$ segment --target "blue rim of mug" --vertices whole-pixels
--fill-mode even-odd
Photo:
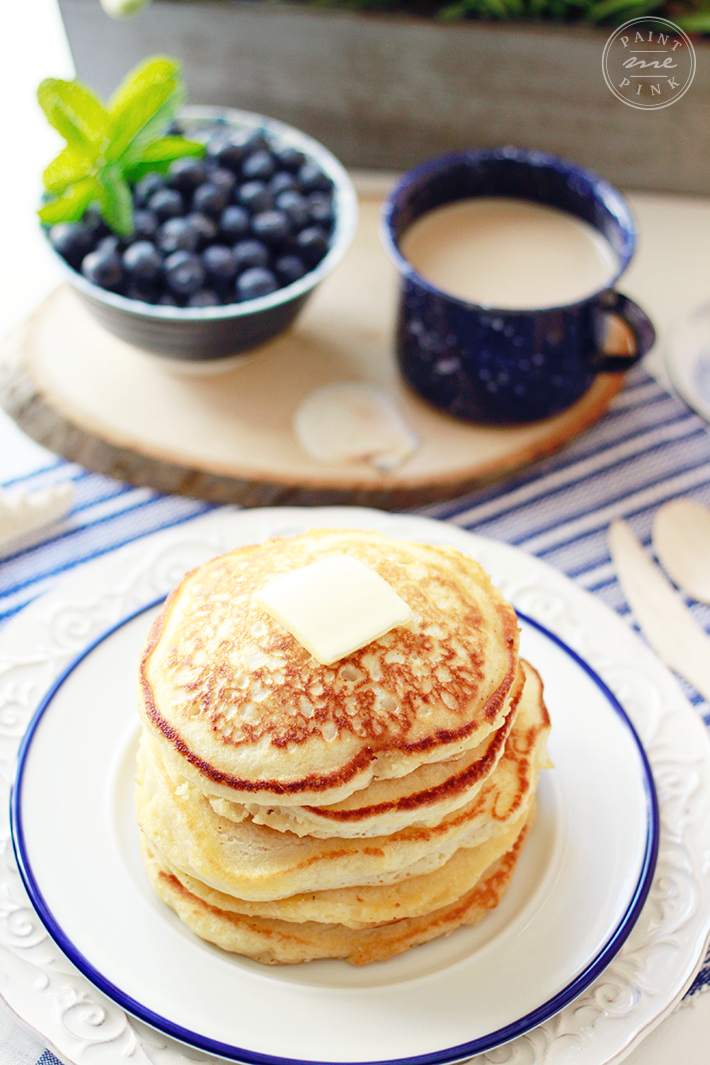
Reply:
[[[438,296],[464,307],[502,315],[524,315],[568,309],[597,301],[603,293],[611,290],[627,268],[635,252],[637,232],[632,212],[624,196],[609,182],[591,170],[575,163],[542,151],[507,146],[493,149],[471,149],[447,153],[415,166],[401,177],[386,198],[381,211],[379,229],[381,241],[385,251],[403,279],[411,280],[434,296]],[[606,284],[584,298],[562,304],[520,309],[479,303],[456,296],[439,288],[422,276],[406,258],[400,248],[400,239],[395,234],[403,200],[417,187],[456,164],[468,162],[473,166],[489,160],[523,162],[534,166],[583,177],[594,189],[597,199],[608,213],[618,221],[626,236],[622,249],[618,253],[619,267]],[[414,221],[430,212],[422,212]],[[454,199],[437,206],[459,201]],[[574,217],[581,217],[567,210]]]

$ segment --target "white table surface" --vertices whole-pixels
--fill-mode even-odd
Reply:
[[[0,258],[0,340],[10,333],[58,283],[58,271],[42,242],[34,214],[42,169],[61,146],[60,138],[50,129],[35,100],[37,83],[45,76],[73,77],[72,62],[55,0],[4,0],[0,10],[0,88],[4,105],[4,145],[12,145],[12,152],[3,151],[3,164],[0,168],[0,231],[4,236]],[[621,287],[650,310],[659,331],[659,342],[647,360],[647,369],[664,382],[663,349],[674,324],[682,315],[710,298],[710,201],[642,193],[629,195],[639,226],[639,252]],[[704,1065],[710,1058],[710,993],[697,995],[677,1009],[626,1059],[630,1065],[663,1065],[681,1061],[686,1065]],[[7,415],[0,410],[0,485],[53,462],[53,456],[21,433]],[[6,1065],[34,1065],[43,1053],[42,1045],[22,1032],[11,1019],[0,1015],[0,1059]]]

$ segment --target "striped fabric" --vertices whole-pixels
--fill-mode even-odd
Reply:
[[[511,478],[471,495],[421,509],[421,513],[451,522],[463,528],[516,545],[565,572],[623,616],[630,615],[612,566],[606,541],[607,526],[614,517],[625,517],[648,548],[653,514],[661,503],[681,495],[710,504],[710,427],[639,367],[635,369],[604,419],[561,452],[540,462]],[[73,568],[141,536],[186,521],[210,509],[209,504],[177,497],[165,497],[146,489],[132,488],[59,460],[16,483],[31,489],[69,479],[75,484],[76,504],[71,515],[46,538],[39,537],[0,561],[0,624]],[[710,709],[686,683],[683,690],[710,727]],[[710,957],[688,993],[692,996],[710,984]],[[710,608],[689,603],[698,621],[710,632]],[[39,1065],[60,1065],[48,1050],[32,1058]]]
[[[650,548],[652,518],[660,504],[682,495],[710,505],[710,427],[674,395],[669,394],[644,371],[636,370],[604,419],[560,453],[530,467],[512,479],[471,496],[424,509],[425,513],[487,536],[511,543],[557,567],[622,615],[630,617],[629,609],[615,574],[606,541],[607,526],[616,517],[625,517],[644,545]],[[688,699],[698,706],[710,728],[710,710],[691,687],[683,685]],[[710,607],[689,603],[697,620],[710,632]]]

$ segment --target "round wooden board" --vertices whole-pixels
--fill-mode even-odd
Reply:
[[[459,495],[503,476],[564,445],[600,417],[623,384],[623,375],[602,375],[578,404],[552,419],[520,427],[469,426],[437,413],[403,386],[391,351],[398,278],[380,246],[377,228],[382,196],[360,192],[361,219],[355,243],[345,259],[315,293],[292,329],[224,373],[195,376],[179,370],[168,360],[141,352],[109,334],[88,314],[69,287],[58,288],[0,353],[0,402],[25,432],[46,447],[97,472],[161,491],[250,506],[282,504],[358,504],[398,510]],[[338,381],[366,381],[383,387],[391,394],[421,443],[415,453],[395,471],[384,475],[365,461],[325,465],[303,452],[292,431],[292,418],[300,402],[317,386]]]

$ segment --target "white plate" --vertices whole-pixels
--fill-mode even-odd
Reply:
[[[21,750],[13,803],[13,834],[25,884],[42,921],[75,964],[114,1000],[166,1033],[208,1051],[250,1062],[264,1058],[332,1062],[392,1061],[430,1055],[433,1061],[450,1062],[490,1048],[533,1027],[571,1001],[611,960],[635,922],[651,882],[657,842],[657,813],[651,777],[634,733],[610,693],[562,646],[531,623],[523,624],[522,649],[546,680],[546,700],[555,727],[550,746],[555,772],[543,774],[537,820],[509,894],[489,920],[384,963],[356,969],[336,961],[272,969],[229,956],[196,940],[154,896],[143,873],[134,823],[132,799],[138,724],[133,695],[136,665],[154,610],[117,628],[79,660],[45,699]]]
[[[152,896],[141,874],[130,810],[134,725],[132,688],[136,656],[149,620],[143,613],[95,646],[52,695],[28,746],[19,804],[28,863],[48,912],[83,970],[97,975],[109,998],[57,953],[23,897],[17,875],[9,865],[0,871],[3,894],[18,900],[2,962],[4,995],[12,1007],[73,1063],[88,1062],[100,1046],[115,1061],[138,1051],[157,1063],[191,1061],[195,1053],[128,1016],[123,1005],[166,1030],[187,1034],[208,1052],[223,1044],[243,1060],[450,1061],[507,1034],[541,1023],[505,1046],[505,1061],[580,1061],[586,1065],[619,1060],[678,999],[701,961],[710,923],[707,870],[702,855],[708,844],[708,795],[696,784],[710,769],[708,736],[670,677],[617,617],[547,566],[515,550],[421,518],[338,507],[334,510],[219,512],[152,538],[90,566],[15,622],[0,643],[8,657],[12,707],[25,722],[70,661],[106,629],[169,588],[186,568],[232,545],[327,523],[376,527],[392,535],[453,544],[477,556],[512,601],[575,647],[616,691],[646,745],[659,789],[663,821],[659,866],[649,899],[627,942],[603,972],[596,973],[631,924],[652,848],[649,820],[652,803],[638,746],[611,698],[576,657],[532,624],[524,624],[523,648],[543,674],[554,724],[550,748],[557,768],[542,778],[540,816],[507,899],[477,930],[465,929],[385,963],[358,970],[334,961],[274,970],[225,955],[197,940]],[[591,978],[590,987],[565,1006],[567,997]]]
[[[688,405],[710,423],[710,303],[697,309],[678,322],[670,337],[666,353],[666,363],[669,375],[674,386]]]

